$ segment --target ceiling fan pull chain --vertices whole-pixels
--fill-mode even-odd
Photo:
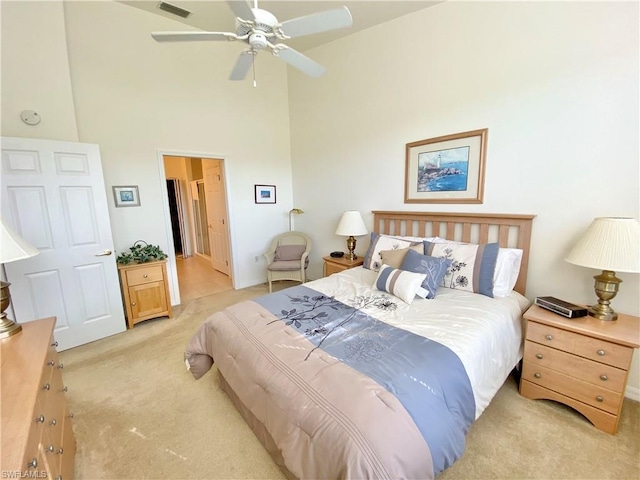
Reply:
[[[253,51],[252,60],[253,82],[253,87],[256,88],[257,86],[256,78],[255,73],[255,59],[256,53],[257,52]]]

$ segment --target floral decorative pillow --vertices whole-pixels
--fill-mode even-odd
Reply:
[[[386,265],[381,265],[379,272],[373,287],[379,290],[390,293],[401,299],[407,304],[411,304],[418,292],[426,276],[425,274],[415,273],[392,268]]]
[[[400,268],[407,271],[418,273],[427,274],[421,286],[427,291],[426,298],[430,299],[434,298],[438,287],[441,283],[448,269],[451,265],[452,261],[446,258],[439,258],[423,255],[411,249],[405,256],[402,264]]]
[[[493,298],[493,281],[499,247],[498,243],[493,243],[477,245],[471,244],[439,243],[433,243],[425,241],[425,255],[450,259],[451,263],[442,281],[442,286],[481,294]]]
[[[372,232],[370,243],[363,262],[363,267],[378,272],[383,263],[380,252],[384,250],[391,250],[402,249],[417,245],[420,243],[403,240],[393,237]]]

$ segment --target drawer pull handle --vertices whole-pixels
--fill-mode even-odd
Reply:
[[[553,340],[553,336],[549,334],[545,336],[546,340],[550,341]]]
[[[535,372],[534,377],[539,379],[540,377],[541,379],[541,375],[540,373],[536,373]]]
[[[27,463],[27,467],[30,468],[37,468],[38,464],[37,458],[33,458],[30,462]]]
[[[144,278],[148,278],[148,274],[144,274],[143,277]]]
[[[604,400],[605,399],[601,396],[596,396],[596,400],[599,402],[603,402]]]
[[[539,353],[537,355],[536,353],[536,358],[538,359],[542,359],[543,357],[543,355]]]
[[[50,384],[48,383],[43,386],[43,390],[50,390]]]
[[[58,345],[59,345],[57,341],[53,341],[55,342],[50,345],[53,347],[58,347]]]
[[[605,374],[604,374],[600,376],[600,378],[602,381],[606,381],[608,380],[608,376]]]
[[[42,415],[39,415],[35,420],[36,423],[44,423],[45,419],[46,418]]]
[[[64,364],[63,363],[59,363],[58,367],[59,369],[63,369],[64,368]]]
[[[56,419],[52,419],[49,423],[49,424],[54,426],[58,424],[57,423]]]
[[[54,447],[53,444],[50,444],[49,447],[47,447],[46,451],[48,452],[52,452],[54,451]]]
[[[603,350],[598,350],[597,353],[600,356],[605,356],[605,351]]]

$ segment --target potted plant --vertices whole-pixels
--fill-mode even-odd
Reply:
[[[124,252],[117,256],[116,261],[120,264],[129,264],[153,262],[154,261],[163,260],[167,258],[167,254],[164,253],[159,246],[149,244],[142,240],[138,240],[130,247],[128,252]]]

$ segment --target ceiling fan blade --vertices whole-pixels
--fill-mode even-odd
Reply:
[[[306,74],[313,77],[319,77],[325,73],[325,68],[321,65],[295,50],[282,44],[278,44],[276,50],[273,51],[274,55]]]
[[[248,51],[243,51],[238,58],[236,63],[230,75],[229,80],[243,80],[248,72],[252,65],[255,53],[255,52],[250,50]]]
[[[252,10],[250,3],[246,0],[227,0],[227,3],[233,12],[235,16],[245,20],[255,21],[255,16]]]
[[[289,38],[293,38],[340,28],[350,27],[353,23],[351,14],[347,6],[313,14],[293,19],[283,22],[280,26],[280,31]]]
[[[214,41],[233,40],[237,40],[238,38],[236,34],[227,32],[199,32],[195,31],[183,32],[174,32],[171,31],[167,32],[152,32],[151,35],[157,42],[173,42],[196,41]]]

